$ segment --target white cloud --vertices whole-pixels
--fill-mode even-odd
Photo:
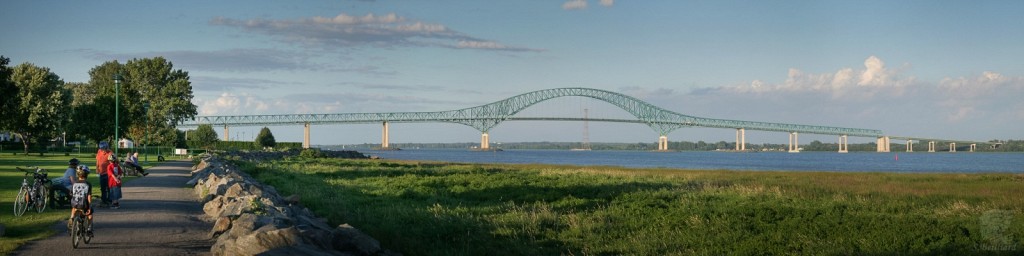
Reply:
[[[761,93],[777,91],[804,92],[820,92],[829,94],[833,99],[846,98],[862,99],[875,97],[877,95],[900,95],[904,93],[905,87],[916,83],[916,78],[911,76],[906,78],[897,70],[886,68],[885,64],[879,57],[871,56],[865,60],[863,69],[844,68],[832,73],[815,74],[803,72],[802,70],[794,68],[789,69],[786,80],[780,84],[770,84],[757,79],[748,86],[725,87],[720,89],[743,93]]]
[[[584,9],[588,7],[588,4],[586,0],[570,0],[562,4],[562,9],[569,10],[573,10]]]
[[[233,115],[257,113],[268,110],[271,106],[264,100],[252,95],[247,94],[237,95],[225,92],[214,99],[207,100],[197,96],[193,102],[199,107],[199,115]]]
[[[604,6],[609,7],[614,5],[614,0],[600,0],[599,3],[600,5]]]

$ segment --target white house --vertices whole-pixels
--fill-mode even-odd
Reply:
[[[125,138],[123,138],[118,141],[118,148],[134,148],[134,142]]]

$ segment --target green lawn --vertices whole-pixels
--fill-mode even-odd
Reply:
[[[31,176],[25,176],[14,167],[38,166],[47,170],[51,179],[61,177],[67,167],[67,161],[72,158],[77,158],[91,169],[95,168],[95,154],[73,154],[66,156],[61,153],[54,153],[43,156],[33,153],[27,156],[22,154],[14,155],[10,152],[5,152],[0,155],[0,223],[6,226],[6,231],[3,237],[0,237],[0,255],[6,255],[28,241],[47,237],[57,232],[52,228],[58,222],[67,218],[70,213],[67,209],[53,209],[47,208],[42,214],[30,209],[22,216],[16,218],[13,214],[13,202],[24,178],[28,178],[31,183]],[[94,200],[98,200],[99,195],[97,175],[90,175],[89,180],[94,186]],[[129,177],[128,180],[135,178]]]
[[[276,187],[283,195],[301,194],[302,203],[335,224],[349,223],[381,241],[384,247],[409,255],[491,255],[624,254],[629,255],[870,254],[1021,254],[1024,235],[1024,174],[910,174],[807,172],[758,172],[705,170],[632,169],[609,167],[456,164],[391,161],[318,159],[312,160],[294,159],[260,163],[238,163],[260,180]]]

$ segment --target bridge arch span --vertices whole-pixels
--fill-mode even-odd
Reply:
[[[454,117],[452,121],[470,126],[482,132],[487,132],[502,122],[507,120],[516,114],[538,103],[557,98],[574,96],[591,98],[603,101],[623,109],[662,135],[682,127],[687,123],[692,123],[699,118],[681,114],[658,107],[630,96],[619,93],[597,89],[583,88],[558,88],[528,92],[491,103],[479,106],[456,110],[448,111]],[[664,122],[671,119],[675,122]]]

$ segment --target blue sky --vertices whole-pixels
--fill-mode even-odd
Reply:
[[[560,87],[589,87],[625,93],[681,113],[706,117],[881,129],[895,135],[983,140],[1017,138],[1024,119],[1024,30],[1020,27],[1024,1],[636,1],[625,0],[513,1],[334,1],[5,1],[0,4],[0,52],[15,63],[30,62],[50,68],[67,82],[87,82],[89,69],[105,61],[163,56],[190,73],[201,115],[423,111],[447,110],[479,105],[529,91]],[[492,141],[579,141],[581,123],[505,123],[492,131]],[[453,124],[392,124],[392,142],[468,142],[480,139],[475,129]],[[379,142],[379,125],[314,126],[314,144]],[[658,134],[641,125],[590,123],[592,141],[655,142]],[[593,116],[622,114],[597,102],[563,99],[533,109],[536,114],[567,108],[578,114],[582,105],[592,108]],[[732,130],[689,128],[670,133],[670,140],[732,141]],[[748,132],[748,143],[785,142],[786,134]],[[271,127],[280,140],[301,141],[300,127]],[[232,129],[233,137],[252,137],[258,127]],[[835,141],[831,136],[802,136],[801,141]]]

